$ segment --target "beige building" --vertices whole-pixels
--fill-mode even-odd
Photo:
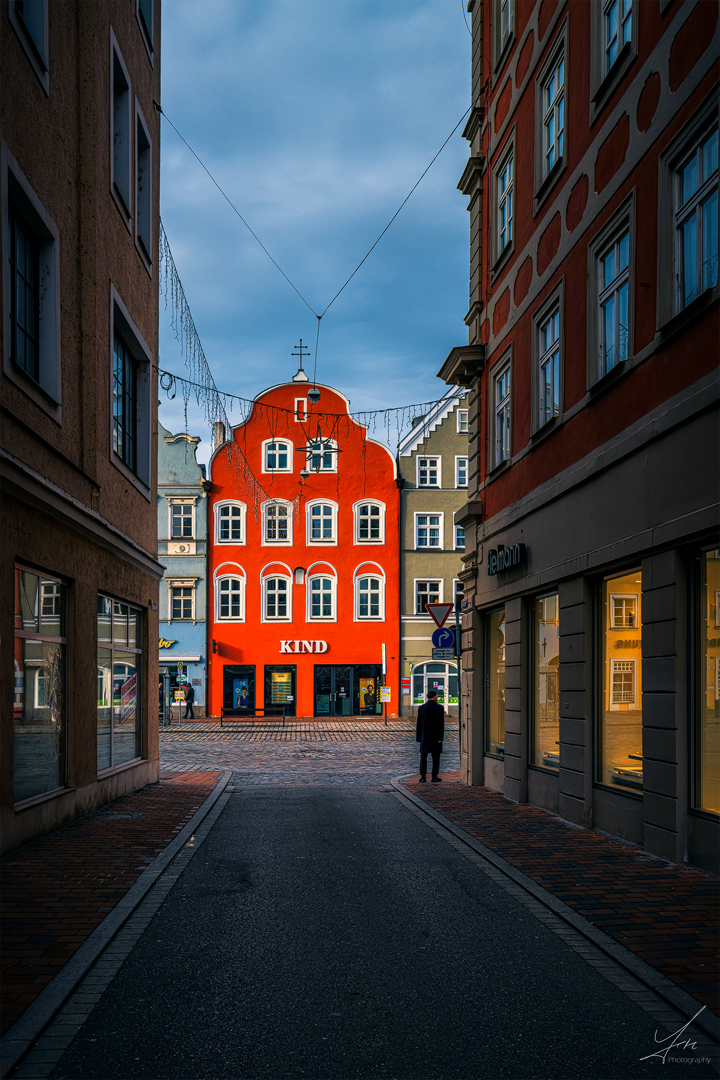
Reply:
[[[0,6],[0,183],[2,194],[2,345],[0,467],[2,486],[0,589],[2,700],[0,736],[2,851],[7,851],[152,780],[158,775],[157,674],[158,582],[163,570],[156,559],[156,376],[158,324],[159,118],[153,102],[160,99],[160,0],[34,0]]]
[[[461,607],[464,589],[459,578],[465,546],[464,532],[455,515],[467,502],[468,470],[468,396],[463,388],[453,388],[422,418],[418,418],[398,448],[399,475],[401,483],[401,713],[415,716],[429,689],[437,689],[439,700],[449,715],[458,715],[458,671],[454,660],[432,660],[432,635],[436,628],[425,607],[426,603],[445,602]],[[447,627],[455,628],[455,610],[448,616]]]

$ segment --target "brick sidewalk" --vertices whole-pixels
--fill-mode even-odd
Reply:
[[[661,973],[714,1012],[720,1012],[718,945],[718,879],[699,870],[666,862],[595,831],[575,828],[548,812],[528,805],[519,805],[487,789],[460,784],[459,774],[443,774],[443,784],[434,786],[411,780],[402,781],[407,789]]]
[[[5,856],[0,862],[2,877],[2,955],[0,996],[3,1034],[18,1018],[166,846],[188,822],[213,789],[220,774],[216,770],[161,774],[159,783],[125,797]]]

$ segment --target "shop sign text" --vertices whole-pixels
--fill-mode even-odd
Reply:
[[[312,653],[319,654],[326,653],[329,649],[329,645],[326,641],[318,640],[280,640],[280,654],[291,654]]]
[[[527,547],[523,542],[510,546],[499,545],[497,549],[489,549],[488,554],[488,575],[492,576],[527,563]]]

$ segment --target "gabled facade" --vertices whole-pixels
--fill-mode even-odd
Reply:
[[[470,0],[473,40],[473,109],[465,131],[472,152],[459,186],[469,197],[471,236],[468,344],[452,350],[440,374],[447,382],[471,389],[471,463],[463,577],[469,604],[463,638],[467,723],[461,734],[462,778],[552,810],[571,822],[608,831],[670,859],[717,868],[720,791],[718,644],[720,573],[718,486],[718,7],[715,3],[621,0],[543,3]]]
[[[398,542],[399,495],[394,457],[385,446],[367,438],[366,429],[350,417],[347,398],[331,387],[319,386],[320,398],[315,405],[309,397],[307,377],[301,370],[292,382],[273,387],[256,397],[249,419],[233,430],[232,441],[216,448],[210,467],[209,534],[209,630],[212,651],[209,656],[210,711],[215,717],[224,709],[241,716],[261,710],[270,715],[308,716],[379,716],[382,712],[380,685],[390,686],[389,716],[398,712],[399,565]]]
[[[418,419],[398,447],[398,467],[402,485],[400,527],[401,561],[401,615],[402,713],[415,716],[429,689],[435,689],[449,716],[458,714],[458,678],[456,661],[432,660],[432,635],[436,628],[425,607],[425,603],[448,602],[460,609],[463,597],[463,585],[459,577],[465,548],[464,529],[456,520],[456,514],[467,502],[468,478],[468,393],[461,388],[453,388],[423,417]],[[445,625],[452,630],[455,625],[454,608]]]
[[[199,438],[183,433],[174,435],[158,424],[158,558],[165,567],[159,598],[159,677],[161,688],[161,705],[167,707],[184,679],[194,688],[194,715],[204,717],[206,696],[207,602],[207,489],[209,485],[205,477],[205,466],[195,460]]]
[[[162,568],[156,560],[156,467],[159,175],[160,0],[77,3],[67,0],[0,4],[0,140],[2,349],[0,451],[3,508],[0,516],[1,828],[3,850],[11,849],[158,777],[156,603]]]

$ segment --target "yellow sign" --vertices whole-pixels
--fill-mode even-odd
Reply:
[[[271,672],[271,704],[283,704],[292,700],[292,673],[288,672]]]
[[[165,639],[161,637],[159,640],[159,648],[168,648],[177,642],[178,639],[168,640],[170,639]]]

